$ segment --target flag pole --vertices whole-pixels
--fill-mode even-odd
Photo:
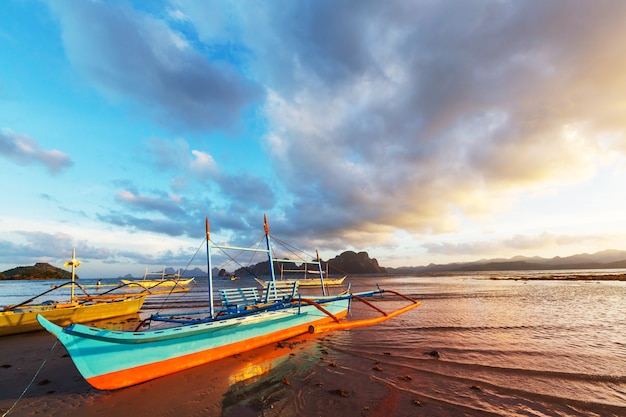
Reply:
[[[72,253],[72,259],[64,263],[64,267],[68,267],[71,266],[71,302],[73,302],[75,298],[75,269],[82,263],[76,259],[75,250],[75,248],[73,248]]]

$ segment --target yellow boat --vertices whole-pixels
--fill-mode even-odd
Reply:
[[[64,326],[74,323],[83,323],[138,313],[141,308],[146,296],[125,297],[117,299],[104,301],[95,301],[87,303],[72,302],[66,303],[56,303],[36,305],[25,305],[12,310],[0,311],[0,336],[43,330],[36,318],[38,314],[59,325]]]
[[[298,287],[302,287],[317,288],[321,287],[325,288],[330,287],[341,286],[346,278],[345,276],[338,278],[330,278],[328,272],[328,263],[326,263],[326,271],[322,271],[322,263],[316,251],[317,260],[313,261],[308,261],[301,259],[296,260],[288,259],[278,259],[280,267],[280,281],[286,285],[291,286],[296,282]],[[285,273],[303,274],[303,278],[285,279]],[[295,263],[301,263],[304,267],[297,269],[285,269],[285,264],[291,265]],[[268,281],[263,281],[255,277],[255,280],[264,288],[268,286]],[[313,265],[314,269],[309,270],[309,265]]]
[[[307,278],[305,279],[301,279],[297,280],[298,286],[303,287],[322,287],[322,282],[320,279],[312,278]],[[327,286],[341,286],[346,278],[346,276],[339,278],[324,278],[323,282],[326,287]]]
[[[75,285],[87,293],[80,285],[75,283],[75,269],[82,263],[75,258],[75,251],[74,249],[72,259],[64,264],[65,267],[72,266],[72,281],[55,287],[20,304],[4,307],[0,312],[0,336],[43,330],[36,317],[41,315],[49,320],[62,326],[66,326],[73,323],[84,323],[104,319],[132,314],[136,314],[141,308],[145,299],[146,295],[133,295],[125,294],[111,295],[100,298],[97,295],[77,298],[74,294]],[[64,302],[46,302],[39,304],[31,304],[32,301],[41,296],[63,287],[71,283],[71,300]]]
[[[285,280],[277,281],[283,283],[287,286],[292,287],[295,282],[298,287],[306,287],[310,288],[315,287],[315,288],[322,287],[322,281],[318,278],[307,278],[305,279],[289,280]],[[346,278],[346,276],[339,278],[328,278],[323,280],[323,284],[325,287],[336,286],[341,286]],[[264,289],[268,286],[268,281],[264,281],[259,279],[255,277],[255,279]]]
[[[165,272],[165,268],[160,272],[149,272],[147,267],[142,280],[134,280],[122,279],[121,282],[130,286],[138,286],[147,289],[151,289],[157,287],[171,287],[182,286],[190,284],[196,278],[181,278],[180,274],[180,270],[174,274],[169,274]],[[154,279],[148,279],[152,275],[160,275],[160,278]]]

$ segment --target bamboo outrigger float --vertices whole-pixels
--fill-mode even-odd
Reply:
[[[138,331],[114,331],[76,324],[63,328],[52,323],[40,315],[39,322],[62,342],[79,371],[93,387],[104,390],[111,390],[126,387],[306,333],[311,333],[369,325],[389,319],[417,307],[419,302],[403,296],[410,304],[392,313],[386,313],[374,306],[381,313],[380,318],[350,322],[345,320],[352,300],[360,300],[373,305],[364,298],[385,293],[396,293],[380,289],[356,294],[346,293],[335,296],[326,295],[315,297],[297,294],[297,284],[290,288],[276,281],[273,265],[274,261],[268,225],[264,220],[266,249],[236,248],[218,245],[210,240],[208,217],[206,223],[207,264],[209,273],[208,288],[210,304],[208,312],[191,313],[185,312],[185,317],[198,314],[198,318],[181,318],[158,314],[151,316],[150,321],[170,323],[173,327]],[[219,291],[222,302],[222,309],[216,312],[213,301],[212,252],[214,248],[253,251],[267,254],[270,266],[271,282],[260,295],[256,288],[239,288]]]

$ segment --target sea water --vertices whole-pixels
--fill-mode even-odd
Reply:
[[[283,375],[291,375],[288,391],[280,378],[281,371],[275,369],[274,384],[259,385],[262,391],[251,391],[257,398],[274,399],[273,413],[267,411],[268,401],[263,415],[338,416],[364,415],[387,416],[626,416],[626,281],[579,281],[529,280],[521,278],[542,276],[539,272],[527,273],[476,273],[451,276],[425,277],[380,277],[354,280],[355,290],[378,281],[384,287],[408,294],[422,302],[421,307],[375,326],[325,334],[309,355],[297,355],[281,365]],[[387,297],[376,304],[384,310],[390,311],[407,303]],[[352,314],[358,316],[369,308],[354,302]]]
[[[375,326],[333,332],[295,340],[296,349],[285,349],[282,356],[264,361],[262,354],[253,367],[265,371],[247,381],[235,380],[223,393],[206,398],[225,416],[245,415],[284,416],[420,416],[626,416],[626,281],[530,280],[524,279],[552,276],[552,272],[514,273],[477,273],[430,277],[403,276],[349,277],[353,290],[369,289],[375,284],[407,294],[421,301],[421,307]],[[55,283],[28,281],[0,281],[0,305],[7,305],[45,290]],[[388,295],[375,304],[387,311],[406,305],[406,301]],[[187,295],[196,304],[206,293],[206,279],[198,282]],[[356,318],[372,315],[370,308],[355,301],[350,315]],[[254,282],[243,279],[237,282],[219,281],[215,286],[253,286]],[[142,314],[148,314],[158,303],[148,303]],[[270,347],[265,351],[281,353],[281,349]],[[160,299],[159,305],[167,303],[168,299]],[[220,363],[205,365],[206,370]],[[185,305],[176,300],[177,309]],[[102,280],[108,285],[115,280]]]

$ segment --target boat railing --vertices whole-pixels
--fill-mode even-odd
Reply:
[[[217,290],[223,308],[230,311],[238,311],[247,307],[257,304],[261,302],[261,298],[256,287],[248,287],[244,288],[226,288]]]
[[[298,281],[291,282],[279,281],[268,281],[267,285],[265,288],[265,297],[264,295],[265,302],[269,302],[279,300],[283,300],[295,297],[298,289]]]
[[[285,273],[301,274],[305,279],[309,279],[308,275],[312,275],[315,277],[319,278],[323,277],[324,273],[322,266],[321,261],[308,261],[300,259],[296,260],[292,259],[278,259],[276,258],[272,260],[280,264],[281,279],[285,279],[284,274]],[[284,267],[284,263],[291,264],[299,264],[303,266],[299,269],[288,269]],[[309,269],[309,265],[313,266],[317,266],[317,270],[313,269]]]
[[[298,294],[292,297],[288,297],[267,303],[261,301],[257,303],[252,303],[254,292],[247,288],[234,288],[230,292],[231,296],[238,292],[246,294],[246,296],[240,298],[252,304],[238,306],[238,308],[226,308],[226,304],[215,316],[207,315],[207,310],[172,314],[154,314],[140,323],[135,331],[139,330],[153,321],[179,325],[198,324],[212,322],[217,322],[233,318],[251,316],[264,311],[276,311],[288,308],[297,308],[299,313],[303,305],[313,305],[319,310],[333,319],[333,323],[328,325],[311,327],[308,332],[315,333],[322,332],[334,329],[344,329],[372,324],[386,320],[403,313],[420,305],[418,301],[394,291],[380,289],[355,293],[345,292],[336,296],[316,297],[311,297]],[[374,318],[347,322],[336,317],[326,309],[323,305],[342,299],[357,300],[376,310],[381,315]],[[394,311],[386,312],[366,301],[366,298],[380,297],[386,292],[400,297],[411,303]],[[237,298],[229,298],[228,304]],[[193,318],[201,315],[205,317]]]

